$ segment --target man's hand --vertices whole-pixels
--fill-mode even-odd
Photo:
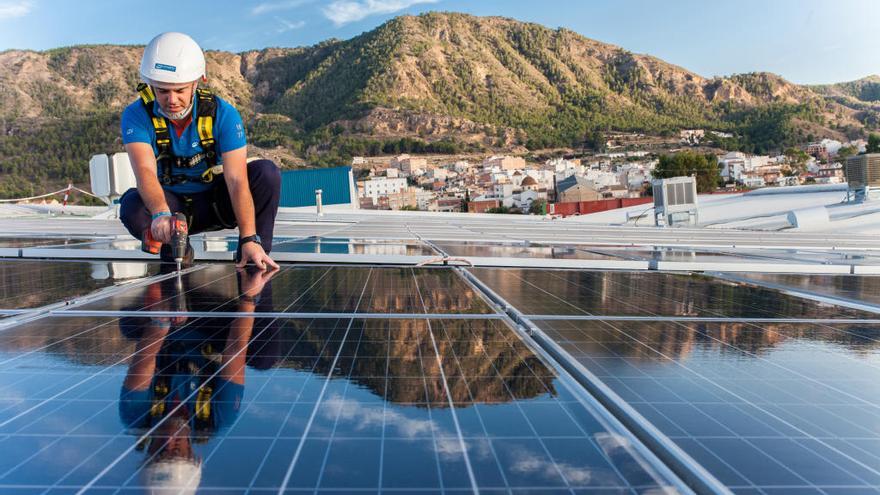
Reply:
[[[164,215],[153,219],[150,228],[153,239],[164,244],[167,244],[171,242],[172,230],[172,221],[173,217],[170,215]]]
[[[265,270],[258,270],[243,268],[237,268],[240,275],[240,291],[242,295],[252,297],[258,297],[264,289],[265,284],[275,276],[279,271],[278,266],[276,265]]]
[[[278,269],[279,267],[265,252],[260,244],[256,242],[248,242],[240,247],[241,258],[235,267],[241,268],[245,267],[250,262],[262,270],[274,269]]]

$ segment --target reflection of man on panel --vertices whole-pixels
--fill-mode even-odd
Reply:
[[[135,433],[143,434],[147,457],[141,469],[142,484],[152,493],[195,493],[201,478],[201,459],[194,450],[193,443],[206,441],[210,435],[232,424],[237,417],[244,390],[246,364],[263,369],[273,366],[278,354],[270,343],[278,331],[276,325],[255,325],[255,317],[197,319],[190,322],[186,316],[122,318],[120,328],[126,336],[139,339],[120,392],[119,414],[124,424]],[[271,311],[271,279],[277,271],[241,270],[237,312],[254,313],[259,303],[261,311]],[[187,306],[175,296],[181,293],[199,297],[204,290],[182,291],[174,278],[147,286],[143,306],[156,311],[182,311]]]

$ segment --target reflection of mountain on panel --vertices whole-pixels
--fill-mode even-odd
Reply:
[[[546,394],[555,394],[553,373],[503,324],[490,320],[453,320],[431,321],[430,329],[426,320],[356,320],[334,369],[334,375],[345,376],[391,402],[408,404],[423,407],[449,407],[449,402],[443,384],[444,374],[453,403],[463,406],[473,403],[504,403],[514,399],[533,398]],[[313,335],[308,320],[290,320],[281,333],[287,337],[282,341],[291,349],[279,349],[282,355],[293,356],[283,361],[282,366],[309,369],[316,374],[327,374],[340,345],[338,340],[327,340],[325,336]],[[440,355],[439,362],[431,338],[432,332]],[[439,370],[442,361],[443,375]]]

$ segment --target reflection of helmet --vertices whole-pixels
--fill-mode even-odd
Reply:
[[[199,487],[201,476],[201,462],[185,459],[173,459],[150,463],[141,470],[141,481],[146,493],[151,495],[194,494]]]
[[[148,84],[163,83],[170,83],[175,84],[193,82],[205,76],[205,59],[201,48],[192,38],[184,34],[175,32],[166,32],[155,37],[145,48],[140,68],[140,74],[143,81]]]

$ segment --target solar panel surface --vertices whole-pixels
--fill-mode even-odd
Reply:
[[[735,490],[773,491],[782,488],[794,492],[846,493],[875,490],[880,484],[880,464],[878,435],[880,378],[880,324],[735,323],[656,321],[535,321],[537,325],[570,354],[726,485]]]
[[[813,300],[808,293],[871,303],[875,279],[861,276],[753,277],[757,286],[730,279],[683,273],[534,269],[470,269],[513,310],[532,319],[567,353],[554,361],[454,269],[388,266],[286,265],[271,277],[238,271],[230,264],[201,264],[177,277],[159,274],[158,264],[16,260],[0,263],[0,379],[0,473],[0,493],[142,493],[160,480],[197,484],[200,493],[591,493],[600,492],[655,493],[684,487],[663,463],[589,394],[568,361],[581,364],[696,461],[737,493],[873,493],[880,484],[877,371],[878,314]],[[378,232],[367,224],[343,229],[353,237],[276,238],[276,250],[320,254],[434,255],[428,243],[417,240],[405,224]],[[437,242],[448,254],[508,258],[599,260],[641,256],[631,248],[473,242],[474,236],[509,238],[510,233],[489,224],[459,230],[463,242]],[[660,261],[732,261],[781,254],[664,247]],[[198,239],[203,249],[229,253],[234,238]],[[445,234],[459,227],[438,224],[421,229]],[[97,241],[84,249],[116,249],[109,241]],[[45,307],[46,303],[81,300],[73,307]],[[774,285],[795,288],[806,297],[782,293]],[[131,241],[122,241],[120,253],[138,249]]]
[[[469,270],[508,302],[527,315],[547,315],[679,317],[776,318],[874,318],[874,314],[791,296],[775,290],[735,283],[699,274],[679,274],[645,271],[639,272],[567,270],[473,268]]]
[[[828,275],[772,274],[750,273],[739,276],[744,280],[750,280],[759,283],[769,283],[785,288],[838,298],[847,299],[880,306],[880,276],[862,275]]]
[[[142,277],[158,274],[159,269],[157,263],[119,262],[111,262],[98,261],[92,262],[45,260],[0,260],[0,309],[19,309],[34,308],[71,299],[89,294],[97,290]]]
[[[176,488],[195,483],[202,492],[312,490],[456,492],[527,490],[548,493],[571,493],[572,489],[649,490],[666,486],[623,433],[609,426],[550,365],[536,355],[505,324],[497,320],[441,320],[209,318],[95,318],[51,317],[10,329],[0,334],[0,443],[6,453],[0,460],[0,489],[142,491],[169,477],[168,466],[177,466]]]
[[[428,313],[484,314],[492,311],[475,291],[450,269],[434,268],[382,268],[331,266],[285,266],[271,278],[271,291],[263,296],[255,311],[262,312],[313,313],[424,313],[426,307]],[[148,285],[119,292],[109,297],[81,306],[79,310],[148,311],[238,311],[243,288],[266,282],[259,276],[239,272],[230,264],[201,265],[197,270]]]

